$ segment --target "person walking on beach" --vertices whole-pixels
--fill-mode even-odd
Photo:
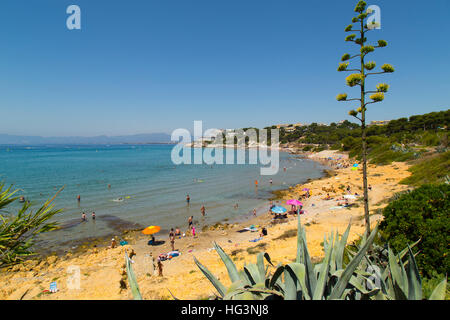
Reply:
[[[108,247],[112,249],[116,247],[117,243],[115,239],[113,237],[111,241],[111,245],[112,246]]]
[[[256,216],[256,209],[253,209],[253,216],[257,217]]]
[[[175,233],[173,228],[171,228],[171,230],[169,234],[169,239],[171,243],[172,252],[173,251],[175,251],[174,245],[175,239]]]
[[[204,205],[202,205],[201,210],[202,217],[203,216],[205,216],[205,210],[206,210]]]
[[[195,226],[192,226],[192,233],[194,238],[196,234],[195,232],[196,228],[195,230]]]
[[[161,261],[159,257],[158,260],[158,264],[157,262],[158,270],[158,276],[163,277],[163,266]]]
[[[152,275],[156,275],[156,271],[155,260],[152,254],[152,253],[151,251],[149,255],[150,261],[150,267],[149,274]]]

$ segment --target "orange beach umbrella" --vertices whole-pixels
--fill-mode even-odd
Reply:
[[[149,235],[159,232],[161,228],[160,226],[150,226],[146,228],[141,232],[144,234]]]

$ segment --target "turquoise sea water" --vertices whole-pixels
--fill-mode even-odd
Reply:
[[[267,212],[267,201],[272,191],[282,189],[305,181],[309,178],[317,178],[321,176],[324,168],[316,163],[287,153],[280,153],[280,170],[275,176],[260,176],[260,165],[173,165],[170,155],[173,145],[135,145],[91,146],[0,146],[0,180],[19,189],[18,196],[22,195],[34,205],[42,204],[45,200],[53,196],[58,189],[65,186],[55,201],[55,206],[65,210],[56,218],[64,228],[46,234],[40,238],[40,245],[50,250],[64,246],[69,247],[80,240],[92,237],[100,237],[112,234],[119,234],[119,230],[142,226],[160,225],[164,231],[177,226],[183,230],[187,229],[187,218],[192,214],[197,227],[226,219],[234,220],[250,216],[254,208],[261,212]],[[200,208],[204,204],[206,208],[206,217],[201,217]],[[81,222],[82,211],[86,212],[88,222]],[[186,194],[190,194],[191,202],[187,207]],[[91,218],[92,210],[96,213],[95,223]],[[254,180],[259,180],[258,189],[255,188]],[[81,196],[80,204],[76,199],[77,195]],[[273,179],[273,185],[269,184],[269,179]],[[232,207],[238,202],[238,209]],[[113,201],[121,197],[123,201]]]

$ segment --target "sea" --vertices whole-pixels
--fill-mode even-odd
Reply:
[[[171,159],[173,145],[151,144],[146,145],[57,145],[35,146],[0,146],[0,180],[6,187],[12,185],[17,191],[16,196],[22,196],[31,203],[31,209],[35,210],[64,187],[53,202],[54,207],[63,209],[53,220],[58,222],[60,229],[43,234],[38,237],[36,245],[44,251],[56,251],[74,249],[84,241],[111,236],[120,236],[122,231],[143,228],[150,225],[159,225],[163,234],[175,226],[186,231],[188,216],[194,216],[194,223],[199,231],[204,226],[223,221],[242,221],[252,216],[255,208],[258,214],[266,213],[274,191],[284,189],[323,176],[325,167],[313,161],[285,152],[279,152],[279,172],[269,177],[260,174],[261,164],[174,164]],[[16,200],[3,215],[14,215],[23,204]],[[206,209],[206,215],[202,217],[200,209],[203,204]],[[84,211],[88,220],[83,222],[81,217]],[[231,148],[223,152],[238,152]],[[190,204],[186,200],[186,195],[190,195]],[[92,211],[97,216],[92,220]]]

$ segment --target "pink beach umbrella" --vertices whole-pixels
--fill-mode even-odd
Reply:
[[[288,205],[292,205],[299,206],[297,205],[303,206],[302,202],[298,201],[300,200],[294,199],[289,199],[291,200],[287,200],[286,204]]]

